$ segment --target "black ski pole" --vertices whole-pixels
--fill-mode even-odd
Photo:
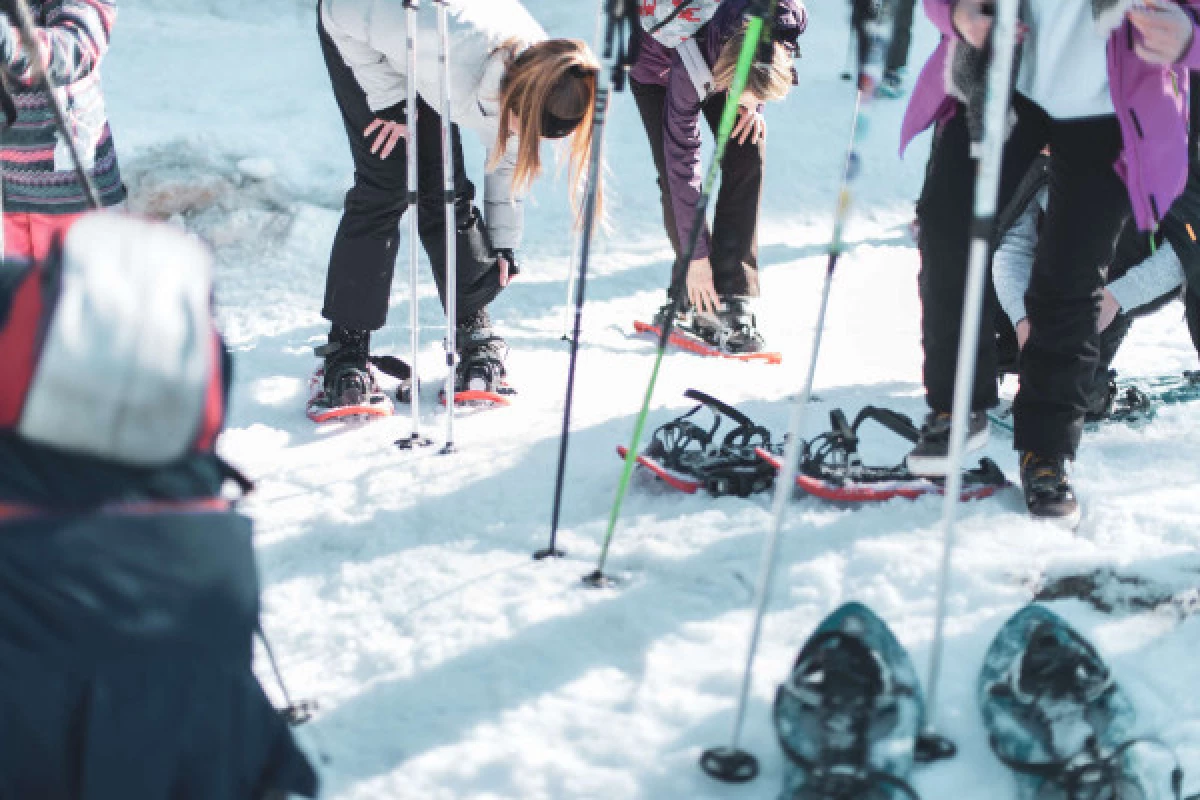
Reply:
[[[94,210],[100,207],[99,198],[93,183],[84,166],[77,144],[67,123],[61,106],[54,92],[55,87],[45,67],[35,33],[33,19],[26,0],[0,0],[2,7],[16,26],[21,42],[21,46],[29,65],[35,81],[46,96],[48,105],[70,154],[75,171],[85,195],[89,208]]]
[[[764,47],[769,52],[777,0],[751,0],[747,8],[748,21],[744,41],[727,97],[718,132],[715,151],[702,185],[683,259],[683,264],[690,264],[706,221],[706,212],[738,113],[738,102],[746,87],[750,70],[756,59],[762,57]],[[673,290],[669,309],[659,335],[655,359],[641,409],[636,420],[605,536],[595,570],[583,577],[584,584],[595,589],[608,586],[614,582],[604,573],[608,552],[620,517],[621,508],[631,480],[655,387],[680,303],[679,292]]]
[[[626,73],[636,58],[635,43],[638,10],[633,0],[605,0],[601,10],[605,17],[601,44],[605,65],[598,76],[594,100],[592,144],[584,201],[582,226],[579,244],[579,263],[575,286],[574,313],[563,420],[557,469],[550,538],[547,547],[533,554],[536,560],[566,555],[556,546],[562,505],[582,316],[586,293],[586,280],[595,225],[599,184],[602,179],[604,142],[611,90],[620,91],[624,88]]]
[[[757,757],[741,748],[740,744],[761,630],[773,579],[779,541],[801,454],[806,445],[801,437],[805,413],[811,397],[834,274],[844,248],[843,234],[852,206],[852,187],[860,172],[859,147],[867,129],[862,119],[882,75],[882,65],[891,29],[891,0],[852,0],[852,23],[858,44],[858,78],[855,108],[835,215],[821,300],[807,376],[802,391],[792,405],[784,467],[775,484],[772,527],[762,551],[756,591],[756,608],[729,746],[706,749],[700,760],[701,767],[712,778],[729,783],[741,783],[753,780],[759,774]]]
[[[962,471],[975,370],[981,313],[988,272],[987,268],[997,208],[1008,114],[1010,105],[1018,19],[1019,0],[998,0],[991,42],[991,62],[988,72],[982,141],[977,173],[971,243],[953,399],[948,471],[946,481],[942,523],[944,541],[938,591],[934,633],[927,686],[927,739],[933,737],[944,643],[944,628],[955,538],[956,517],[962,489]]]

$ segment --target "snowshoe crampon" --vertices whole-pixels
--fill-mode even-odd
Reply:
[[[309,382],[309,398],[306,405],[306,416],[317,424],[341,419],[387,417],[394,413],[394,405],[388,394],[381,389],[373,366],[368,365],[365,375],[364,386],[358,389],[345,392],[339,397],[333,398],[327,393],[324,367],[319,367],[314,373]]]
[[[849,503],[881,502],[895,498],[916,499],[923,496],[944,494],[944,481],[914,476],[906,466],[881,467],[864,464],[858,451],[860,427],[868,420],[874,421],[914,444],[920,433],[909,417],[890,410],[869,406],[862,409],[851,425],[840,409],[831,410],[831,431],[804,444],[796,482],[797,489],[827,501]],[[979,499],[991,496],[1010,485],[1004,474],[992,460],[981,459],[979,466],[964,473],[962,499]],[[775,470],[783,468],[783,448],[759,447],[758,456]]]
[[[1062,619],[1042,606],[1032,605],[1017,613],[999,632],[988,651],[976,692],[994,754],[1016,774],[1022,800],[1180,800],[1183,774],[1173,751],[1159,740],[1130,738],[1136,717],[1132,703],[1093,646]]]
[[[773,485],[774,472],[757,458],[756,448],[771,446],[770,433],[733,407],[704,393],[690,388],[684,396],[699,403],[690,412],[656,429],[647,448],[636,458],[639,465],[678,491],[693,494],[703,488],[714,496],[734,495],[744,497],[767,490]],[[712,412],[712,422],[706,429],[691,419],[705,408]],[[723,420],[723,415],[738,424],[722,438],[717,439]],[[627,458],[628,448],[618,446],[617,453],[623,459]]]
[[[735,353],[722,350],[718,343],[708,341],[699,333],[686,325],[673,325],[668,341],[674,347],[703,356],[729,359],[746,362],[753,362],[777,365],[782,363],[782,353],[768,351],[749,353]],[[652,334],[657,337],[661,337],[661,327],[659,323],[649,323],[641,321],[634,321],[634,330],[640,334]]]
[[[917,737],[924,722],[924,701],[913,662],[888,628],[874,613],[861,604],[849,603],[828,616],[802,648],[787,681],[777,690],[773,713],[778,740],[787,759],[781,800],[913,800],[918,797],[907,782],[915,761]]]

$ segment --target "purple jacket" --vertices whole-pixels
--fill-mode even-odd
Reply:
[[[1188,176],[1188,105],[1189,69],[1200,69],[1200,28],[1180,63],[1170,68],[1147,64],[1136,55],[1133,45],[1137,33],[1127,19],[1113,31],[1108,44],[1108,70],[1111,92],[1125,147],[1114,167],[1128,189],[1139,229],[1153,230],[1183,190]],[[957,101],[946,93],[943,83],[951,40],[957,37],[952,18],[953,0],[923,0],[928,17],[944,36],[919,76],[906,112],[901,133],[901,154],[915,136],[932,125],[944,123],[956,113]],[[1200,0],[1177,0],[1195,19],[1200,18]]]
[[[702,189],[701,138],[702,102],[679,55],[644,33],[640,33],[640,55],[631,72],[631,77],[639,83],[665,86],[667,90],[664,119],[664,146],[667,165],[667,179],[679,237],[686,247]],[[710,21],[697,32],[695,39],[706,62],[711,67],[715,64],[724,45],[740,30],[749,0],[725,0]],[[776,10],[775,40],[793,42],[807,27],[807,11],[799,0],[780,0]],[[710,255],[710,235],[706,229],[699,240],[693,257],[698,260]]]

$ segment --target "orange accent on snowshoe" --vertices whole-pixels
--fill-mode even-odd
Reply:
[[[646,469],[678,491],[689,494],[694,494],[700,489],[702,484],[698,481],[688,479],[668,470],[656,462],[640,454],[636,460],[639,465]],[[617,446],[617,455],[623,460],[627,458],[628,448],[624,446]]]
[[[355,405],[327,408],[323,409],[317,408],[311,408],[306,412],[309,419],[318,424],[334,420],[355,417],[385,417],[392,416],[394,412],[389,403],[380,403],[371,405]]]
[[[757,362],[775,365],[782,364],[782,354],[777,352],[766,352],[739,354],[726,353],[698,340],[681,334],[673,330],[669,340],[670,344],[684,350],[708,357],[717,357],[745,362]],[[634,327],[636,332],[640,334],[647,334],[651,333],[657,336],[661,336],[661,332],[658,326],[635,320]]]
[[[454,393],[455,406],[506,407],[511,405],[511,395],[516,392],[510,392],[507,396],[501,393],[481,390],[467,390]],[[445,406],[444,392],[439,395],[439,402]]]
[[[858,503],[881,502],[897,498],[913,500],[930,495],[944,495],[944,488],[937,483],[917,478],[911,481],[891,481],[885,482],[836,485],[808,475],[798,474],[795,481],[796,487],[811,495],[832,502]],[[961,494],[962,500],[983,499],[994,495],[1005,486],[995,485],[981,485],[964,488]],[[782,469],[783,462],[777,455],[762,448],[756,448],[757,455],[777,470]]]

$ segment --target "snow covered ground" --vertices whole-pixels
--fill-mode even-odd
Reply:
[[[657,307],[670,265],[645,138],[629,97],[617,97],[610,141],[612,231],[599,242],[589,285],[562,537],[568,559],[536,564],[528,556],[547,539],[567,356],[561,336],[570,235],[563,182],[542,181],[530,210],[523,275],[493,308],[522,397],[512,409],[459,416],[456,456],[400,452],[391,443],[410,430],[407,416],[362,427],[313,428],[301,412],[312,347],[326,332],[319,315],[326,259],[351,165],[316,41],[312,5],[298,0],[130,0],[123,4],[105,79],[117,141],[137,207],[181,218],[218,245],[222,325],[237,353],[235,404],[222,452],[260,482],[245,510],[256,519],[265,591],[265,622],[294,695],[320,700],[321,712],[301,735],[328,755],[324,796],[342,798],[767,798],[778,792],[782,763],[769,716],[770,700],[799,646],[823,615],[848,599],[866,602],[891,624],[923,670],[933,629],[940,506],[934,498],[847,511],[802,498],[791,507],[744,740],[763,760],[764,777],[741,789],[712,784],[695,766],[699,751],[727,739],[749,626],[752,589],[770,501],[681,497],[639,480],[626,504],[609,565],[628,580],[619,590],[585,591],[578,584],[598,553],[620,470],[613,447],[628,440],[652,360],[652,344],[632,336],[631,321]],[[987,747],[972,695],[983,652],[999,627],[1046,579],[1104,566],[1151,581],[1161,608],[1103,614],[1076,600],[1054,606],[1094,637],[1136,699],[1143,726],[1176,746],[1189,772],[1188,791],[1200,790],[1200,619],[1191,616],[1200,542],[1200,407],[1168,409],[1147,429],[1112,428],[1088,437],[1075,473],[1087,516],[1077,536],[1029,521],[1015,492],[964,508],[954,571],[939,727],[960,743],[960,757],[914,776],[923,797],[1011,798],[1013,785]],[[650,423],[658,425],[688,406],[681,393],[694,385],[737,405],[779,433],[786,425],[788,396],[799,389],[813,329],[836,185],[853,102],[850,86],[839,79],[846,40],[844,3],[820,0],[802,45],[801,87],[772,111],[762,239],[764,331],[786,358],[782,367],[719,363],[673,353],[665,363]],[[929,143],[922,138],[903,162],[895,157],[901,103],[878,105],[848,254],[836,278],[810,433],[827,424],[826,408],[885,404],[914,416],[922,413],[915,251],[906,234]],[[1131,376],[1197,366],[1177,307],[1137,326],[1117,366]],[[422,425],[439,437],[440,309],[424,267],[420,309],[424,333]],[[526,0],[551,33],[593,39],[593,3],[583,0]],[[405,355],[410,297],[398,279],[388,328],[376,338],[376,348]],[[912,61],[919,64],[935,39],[922,19]],[[989,453],[1015,478],[1015,456],[997,440]],[[482,148],[467,136],[472,176],[481,176]]]

